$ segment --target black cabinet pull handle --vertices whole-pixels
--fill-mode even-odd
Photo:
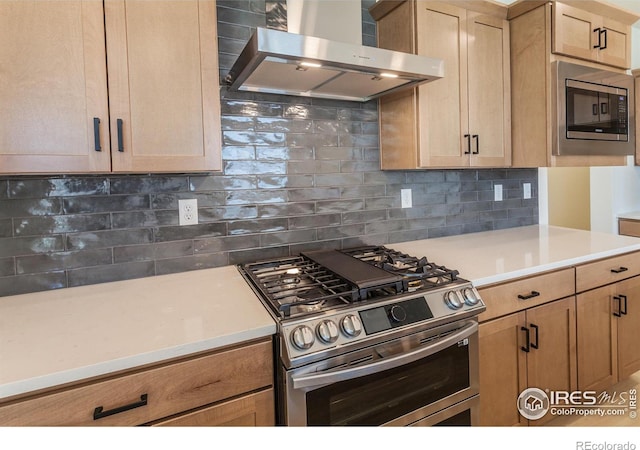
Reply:
[[[532,342],[531,347],[535,349],[539,349],[539,328],[538,326],[534,324],[530,324],[530,327],[535,330],[535,343],[533,343]]]
[[[629,268],[625,267],[622,266],[617,269],[611,269],[611,272],[616,274],[621,273],[629,270],[627,269]]]
[[[620,296],[615,296],[614,295],[613,300],[618,302],[618,306],[617,311],[616,311],[614,306],[614,310],[613,315],[616,317],[620,317],[622,316],[621,311],[622,313],[622,300]]]
[[[602,34],[601,29],[600,27],[593,29],[593,32],[598,34],[598,43],[592,47],[595,49],[601,47],[602,41]]]
[[[531,291],[531,293],[527,295],[518,294],[518,299],[525,300],[530,299],[541,295],[540,294],[538,291]]]
[[[528,353],[530,352],[530,332],[528,328],[523,326],[519,329],[522,331],[525,331],[525,338],[526,346],[521,346],[521,350],[522,350]]]
[[[608,103],[603,102],[603,103],[600,104],[600,112],[603,114],[608,114]]]
[[[466,134],[463,136],[466,138],[467,142],[467,151],[464,152],[464,154],[471,154],[471,135],[467,134]]]
[[[118,150],[120,152],[124,152],[123,139],[123,120],[121,119],[117,119],[117,130]]]
[[[592,115],[597,116],[598,114],[598,104],[593,104],[592,107]]]
[[[600,50],[603,50],[607,48],[607,29],[602,29],[599,34],[602,35],[604,35],[604,45],[602,46],[600,46]]]
[[[95,408],[93,417],[95,421],[96,420],[113,415],[147,405],[148,394],[141,394],[140,401],[136,402],[109,410],[103,412],[103,407],[101,406]]]
[[[100,136],[100,119],[95,117],[93,118],[94,134],[94,141],[95,151],[101,152]]]
[[[472,138],[475,139],[476,143],[475,148],[475,152],[474,150],[473,154],[479,154],[479,135],[475,134],[477,135],[472,135]]]
[[[627,315],[627,296],[625,295],[620,295],[618,296],[622,299],[620,311],[621,315]]]

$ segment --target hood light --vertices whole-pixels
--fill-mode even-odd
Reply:
[[[318,68],[322,67],[322,65],[317,63],[307,62],[302,62],[301,61],[300,66],[310,68]]]
[[[387,73],[382,73],[381,72],[380,77],[387,78],[398,78],[398,76],[397,74]]]

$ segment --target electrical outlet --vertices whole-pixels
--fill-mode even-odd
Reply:
[[[523,186],[523,198],[526,199],[531,199],[532,194],[531,191],[531,183],[524,183]]]
[[[502,201],[503,199],[503,186],[500,184],[496,184],[494,187],[494,201]]]
[[[412,190],[410,189],[401,189],[401,207],[404,208],[411,208],[412,206]]]
[[[198,212],[197,199],[188,199],[186,200],[178,200],[179,212],[179,225],[189,225],[198,224]]]

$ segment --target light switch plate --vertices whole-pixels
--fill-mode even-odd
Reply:
[[[411,208],[412,206],[412,193],[411,189],[401,189],[401,207],[404,208]]]
[[[531,183],[524,183],[523,186],[523,198],[526,199],[530,199],[532,194],[531,193]]]
[[[494,201],[502,201],[503,199],[503,186],[500,184],[496,184],[494,187]]]

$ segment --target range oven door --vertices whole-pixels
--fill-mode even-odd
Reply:
[[[286,425],[294,426],[315,425],[399,426],[429,424],[425,419],[440,413],[457,404],[466,405],[467,412],[461,410],[458,419],[469,425],[475,424],[477,413],[478,379],[478,324],[474,319],[445,325],[399,338],[310,365],[284,372],[284,414]]]

